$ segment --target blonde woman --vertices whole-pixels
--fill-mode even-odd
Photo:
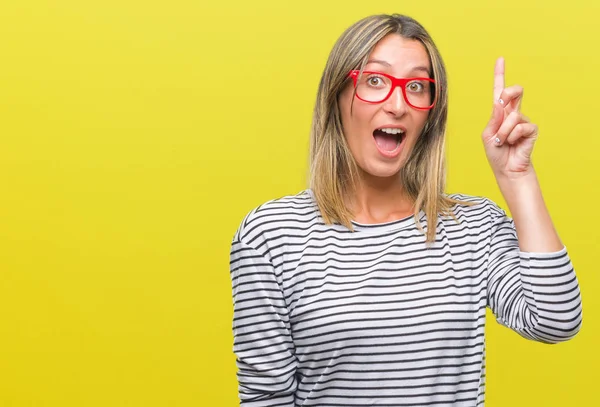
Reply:
[[[491,309],[499,322],[528,339],[549,343],[568,340],[577,334],[583,320],[579,287],[570,259],[551,222],[530,157],[539,130],[519,110],[523,88],[504,85],[504,61],[500,58],[495,66],[492,117],[481,135],[489,162],[513,218],[487,198],[445,193],[444,145],[447,116],[448,89],[443,61],[429,34],[417,21],[402,15],[376,15],[357,22],[344,32],[331,51],[319,86],[311,134],[311,184],[308,190],[262,204],[245,217],[234,237],[231,250],[231,271],[234,305],[233,335],[238,369],[239,395],[242,406],[483,406],[485,387],[485,352],[484,339],[486,307]]]

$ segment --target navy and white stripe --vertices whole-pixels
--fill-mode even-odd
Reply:
[[[267,202],[249,213],[242,222],[232,241],[230,265],[234,304],[233,335],[238,368],[239,394],[242,406],[466,406],[483,405],[485,389],[485,358],[484,335],[486,307],[490,307],[499,322],[529,339],[550,343],[568,340],[579,331],[582,315],[579,286],[566,249],[553,253],[524,253],[519,250],[514,222],[489,199],[459,195],[450,197],[476,202],[473,206],[458,205],[453,208],[459,222],[449,217],[438,217],[436,241],[428,246],[413,217],[378,225],[355,224],[355,233],[340,225],[324,225],[309,189],[298,194]],[[429,224],[424,213],[419,213],[426,231]]]

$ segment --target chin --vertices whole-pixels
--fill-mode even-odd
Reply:
[[[402,166],[401,163],[374,163],[361,168],[363,172],[367,175],[371,177],[378,178],[389,178],[398,177]]]

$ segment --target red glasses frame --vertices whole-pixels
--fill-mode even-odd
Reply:
[[[371,103],[375,104],[385,102],[391,95],[396,87],[400,86],[405,102],[414,109],[423,110],[429,110],[433,108],[435,104],[435,96],[432,104],[428,107],[418,107],[410,103],[406,94],[406,84],[415,80],[423,80],[431,82],[435,85],[435,80],[430,78],[421,77],[403,78],[397,78],[388,74],[376,71],[362,71],[362,74],[376,74],[386,77],[391,80],[391,87],[389,93],[381,100],[377,102],[368,101],[362,98],[355,93],[357,98],[367,103]],[[351,70],[348,75],[353,81],[354,87],[356,90],[358,77],[361,75],[361,70]]]

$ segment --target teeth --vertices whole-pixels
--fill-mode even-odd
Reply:
[[[404,133],[404,131],[398,128],[381,128],[379,130],[388,134],[400,134]]]

